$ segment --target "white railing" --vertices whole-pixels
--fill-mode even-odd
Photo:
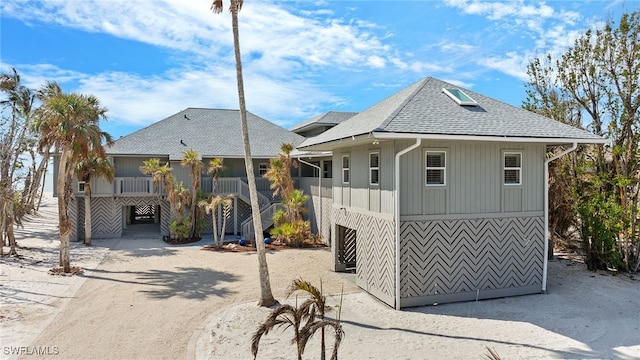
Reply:
[[[250,205],[250,194],[248,184],[241,178],[219,178],[215,186],[213,194],[216,195],[223,195],[234,194]],[[258,191],[258,201],[260,209],[262,209],[269,205],[270,205],[271,201],[268,197]]]
[[[220,195],[235,194],[239,193],[239,187],[238,183],[240,179],[238,178],[219,178],[215,184],[215,190],[212,184],[212,193],[216,195]]]
[[[150,177],[117,177],[114,182],[115,186],[115,195],[145,195],[154,194],[154,188],[153,183]]]
[[[261,216],[262,224],[263,231],[269,227],[273,224],[273,217],[277,210],[285,207],[279,203],[275,203],[262,210],[260,216]],[[253,217],[249,217],[248,219],[244,221],[241,225],[241,231],[242,237],[246,239],[250,239],[254,238],[255,233],[253,223]]]
[[[266,207],[271,204],[271,200],[260,192],[258,191],[257,190],[259,208],[262,210]],[[246,199],[250,199],[250,195],[249,188],[248,184],[238,179],[239,186],[240,192],[239,190],[240,195],[245,197]]]

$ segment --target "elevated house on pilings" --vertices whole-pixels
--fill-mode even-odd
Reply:
[[[201,189],[208,194],[234,195],[233,211],[227,222],[226,233],[252,237],[251,213],[241,134],[239,110],[188,108],[180,112],[140,130],[116,140],[115,144],[107,149],[108,156],[115,168],[115,179],[112,183],[100,178],[92,179],[92,238],[120,237],[128,229],[142,223],[154,223],[158,226],[152,232],[158,236],[169,234],[170,208],[162,189],[156,189],[150,177],[142,174],[140,168],[145,160],[157,157],[163,165],[168,162],[178,183],[182,182],[187,189],[191,186],[190,168],[181,167],[180,162],[184,151],[191,149],[200,154],[204,165],[201,175]],[[271,223],[271,215],[279,199],[273,199],[268,180],[261,176],[267,171],[269,159],[278,155],[282,143],[300,144],[304,138],[249,112],[247,117],[254,168],[260,203],[265,230]],[[74,181],[75,199],[69,208],[74,225],[72,239],[81,240],[84,236],[84,202],[79,200],[84,197],[83,183]],[[225,169],[221,174],[214,190],[213,174],[207,174],[208,162],[214,158],[223,158]],[[211,232],[211,221],[209,216],[204,233]],[[57,172],[57,161],[54,161],[54,172]]]
[[[333,171],[330,222],[334,270],[338,271],[350,268],[355,269],[358,285],[390,306],[397,308],[429,304],[539,293],[546,291],[547,204],[547,151],[549,146],[565,146],[568,153],[579,144],[608,142],[586,131],[569,126],[428,76],[330,129],[306,140],[297,147],[300,152],[332,152]]]

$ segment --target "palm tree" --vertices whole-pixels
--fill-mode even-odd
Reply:
[[[267,171],[263,176],[270,180],[270,188],[274,190],[273,195],[274,197],[279,195],[283,198],[287,198],[294,189],[294,184],[291,175],[291,170],[298,167],[297,162],[291,158],[290,154],[294,148],[293,144],[289,143],[282,143],[280,152],[276,158],[270,159],[269,169]]]
[[[234,42],[234,48],[236,64],[236,73],[240,112],[242,136],[246,171],[249,189],[256,244],[259,266],[260,288],[260,299],[258,303],[259,306],[271,306],[276,303],[271,290],[268,268],[266,257],[261,217],[255,180],[254,176],[253,163],[250,146],[247,119],[247,115],[244,90],[238,28],[238,14],[241,9],[243,2],[242,0],[230,0],[230,10],[232,17],[232,26]],[[211,7],[212,11],[216,14],[222,13],[223,8],[223,0],[214,0]]]
[[[192,239],[196,237],[196,226],[198,203],[197,198],[198,194],[198,190],[200,187],[200,177],[203,164],[198,153],[192,149],[184,151],[181,161],[181,165],[184,167],[190,166],[192,180],[191,197],[191,202],[190,200],[191,208],[190,231],[189,237]]]
[[[11,246],[9,255],[17,255],[15,239],[13,231],[14,225],[29,207],[25,197],[20,197],[19,201],[15,202],[14,191],[15,170],[20,167],[21,161],[20,156],[25,150],[33,147],[33,134],[30,130],[32,125],[32,112],[35,96],[32,90],[21,84],[20,74],[12,67],[12,72],[0,74],[0,92],[4,95],[0,103],[3,113],[6,108],[10,108],[10,115],[0,121],[0,169],[0,244],[4,245],[7,240]],[[24,180],[25,186],[31,183],[31,176]],[[0,249],[1,254],[4,249]]]
[[[227,218],[229,217],[233,202],[232,201],[232,197],[224,197],[219,195],[214,197],[208,202],[205,200],[200,201],[199,206],[204,207],[207,214],[212,213],[212,227],[213,231],[214,241],[218,249],[221,249],[224,240],[226,225]],[[220,235],[217,227],[218,211],[218,207],[222,207],[222,211],[223,221],[222,226],[220,230]]]
[[[106,108],[101,107],[97,98],[75,93],[63,93],[57,82],[47,82],[39,92],[38,96],[43,103],[37,111],[36,129],[41,135],[39,148],[54,148],[60,155],[57,185],[60,241],[60,265],[65,273],[71,273],[69,245],[70,236],[72,231],[72,224],[68,212],[68,205],[72,195],[70,182],[80,153],[85,155],[93,151],[99,156],[105,157],[102,141],[111,142],[111,137],[100,129],[99,121],[106,118]]]
[[[220,176],[220,172],[224,171],[226,168],[224,165],[224,159],[220,158],[215,158],[209,161],[209,167],[206,173],[213,173],[213,180],[214,180],[212,188],[212,193],[215,193],[215,191],[217,187],[217,183]]]
[[[325,360],[325,344],[324,329],[327,327],[333,328],[335,333],[334,342],[334,346],[331,358],[332,360],[337,359],[338,348],[344,335],[342,327],[338,321],[328,320],[324,318],[326,307],[326,297],[315,286],[304,280],[299,279],[293,281],[289,291],[289,295],[296,291],[300,290],[307,293],[311,296],[299,305],[294,306],[287,304],[282,305],[273,310],[252,336],[251,350],[255,360],[258,352],[260,339],[263,335],[267,335],[272,329],[281,327],[292,328],[294,332],[294,336],[291,342],[296,344],[297,350],[297,359],[301,360],[305,349],[309,339],[314,335],[317,330],[322,330],[321,351],[321,359]]]
[[[115,169],[112,163],[106,158],[97,156],[92,153],[80,159],[76,165],[76,169],[75,169],[78,180],[84,182],[84,196],[85,218],[85,231],[84,244],[90,247],[92,238],[91,205],[91,180],[96,177],[106,178],[110,182],[114,180]]]

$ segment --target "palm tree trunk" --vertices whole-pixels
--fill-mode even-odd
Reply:
[[[224,240],[226,228],[227,217],[225,215],[224,206],[222,215],[223,217],[222,228],[220,234],[220,242],[222,246],[224,242]]]
[[[60,250],[59,265],[63,267],[63,271],[66,273],[71,273],[70,262],[70,256],[69,243],[71,231],[71,222],[67,213],[66,194],[65,196],[66,189],[65,188],[67,173],[67,162],[69,154],[69,150],[63,148],[60,159],[57,183],[58,209],[59,215]]]
[[[92,232],[91,228],[92,224],[91,217],[91,187],[90,183],[91,179],[89,178],[85,180],[84,191],[84,195],[85,217],[85,224],[84,228],[85,232],[84,240],[84,244],[91,247],[92,236]]]
[[[217,248],[220,249],[221,247],[218,241],[217,221],[217,206],[212,209],[212,226],[213,230],[214,242]]]
[[[250,194],[250,198],[254,228],[259,267],[260,289],[260,299],[258,305],[267,307],[272,305],[276,302],[272,294],[266,257],[262,230],[262,224],[258,200],[249,139],[243,81],[238,26],[238,13],[239,9],[235,0],[232,0],[231,10],[232,18],[232,27],[233,31],[237,81],[241,120],[242,136],[243,140],[245,164]]]

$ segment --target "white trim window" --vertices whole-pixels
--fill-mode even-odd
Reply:
[[[348,155],[343,155],[342,158],[342,183],[345,184],[349,184],[350,180],[350,156]]]
[[[379,186],[380,171],[379,166],[379,161],[380,156],[378,151],[369,153],[369,180],[370,178],[369,184],[372,186]]]
[[[264,176],[267,172],[269,167],[269,164],[267,163],[259,163],[258,165],[259,174],[260,176]]]
[[[425,158],[425,186],[446,186],[446,151],[426,151]]]
[[[503,179],[504,185],[522,185],[522,153],[518,152],[504,152],[503,159]]]
[[[83,181],[78,181],[77,186],[78,184],[78,189],[76,190],[80,193],[84,193],[85,189],[85,182]]]

